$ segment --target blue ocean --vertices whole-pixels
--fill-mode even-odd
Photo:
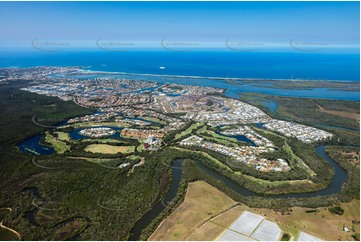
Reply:
[[[279,50],[256,52],[243,52],[220,50],[203,50],[180,52],[161,49],[124,51],[103,51],[98,49],[68,50],[49,52],[30,49],[22,50],[0,50],[0,67],[9,67],[54,66],[88,66],[89,70],[132,73],[146,74],[212,77],[247,78],[258,79],[294,79],[317,80],[335,80],[360,82],[360,56],[359,49],[329,50],[314,52],[303,52],[295,50]],[[289,90],[269,88],[261,88],[251,87],[246,90],[241,87],[237,87],[238,92],[249,91],[278,95],[308,97],[319,97],[350,100],[359,100],[359,92],[332,91],[324,89],[310,91],[306,90]],[[223,87],[224,83],[215,84],[214,80],[210,82],[211,86]],[[191,81],[207,85],[207,79]],[[190,84],[189,79],[181,81]]]

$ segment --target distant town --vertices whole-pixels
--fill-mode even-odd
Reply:
[[[145,149],[160,148],[163,140],[169,133],[183,128],[190,122],[204,123],[211,128],[224,127],[219,134],[231,137],[239,135],[244,136],[254,144],[240,145],[236,147],[209,141],[196,135],[186,136],[177,143],[181,146],[188,147],[199,147],[219,153],[262,172],[288,172],[290,167],[287,161],[281,158],[270,160],[262,158],[262,153],[273,152],[277,148],[271,141],[260,134],[250,125],[257,124],[268,130],[276,132],[287,137],[293,137],[305,143],[316,142],[333,138],[331,133],[315,128],[292,122],[273,119],[257,107],[233,98],[228,98],[223,95],[225,90],[211,87],[140,81],[106,77],[102,77],[91,79],[77,78],[77,74],[82,72],[82,67],[38,67],[25,70],[13,68],[2,70],[1,82],[6,82],[14,80],[28,80],[31,84],[21,90],[56,97],[66,101],[71,101],[83,107],[96,108],[98,111],[90,115],[75,117],[67,121],[68,125],[80,123],[95,123],[114,122],[125,127],[119,134],[123,137],[142,139],[145,144]],[[94,127],[87,129],[81,130],[80,134],[94,138],[113,135],[115,131],[106,127]],[[155,123],[162,126],[155,128],[151,125]]]

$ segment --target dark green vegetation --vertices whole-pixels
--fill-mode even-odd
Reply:
[[[259,179],[255,179],[251,174],[256,174],[257,172],[253,169],[246,166],[242,167],[240,165],[236,167],[231,165],[229,158],[207,150],[199,148],[190,148],[189,152],[185,149],[182,151],[186,151],[188,157],[194,160],[200,161],[208,167],[229,178],[243,187],[260,194],[273,194],[296,193],[301,193],[315,191],[325,188],[329,184],[329,179],[324,179],[319,182],[314,183],[310,182],[297,182],[283,181],[283,176],[287,177],[291,180],[292,175],[293,176],[297,177],[297,172],[293,173],[262,173],[258,172]],[[326,170],[321,172],[320,176],[325,176],[327,175],[332,176]],[[318,158],[315,163],[320,160],[327,168],[326,163]],[[240,171],[244,168],[244,173]],[[278,176],[281,179],[277,180]],[[267,179],[268,176],[271,179]]]
[[[253,80],[229,80],[228,82],[235,85],[252,84],[253,86],[264,87],[268,88],[270,85],[274,88],[289,89],[301,89],[308,90],[316,88],[323,88],[339,90],[348,91],[356,91],[360,90],[360,86],[358,82],[334,82],[318,80],[300,80],[294,79],[296,80],[257,80],[256,82]]]
[[[0,240],[16,240],[18,239],[16,235],[12,232],[6,229],[2,228],[0,228]],[[10,215],[10,213],[9,209],[5,208],[0,208],[0,222],[2,222],[6,217]],[[4,224],[5,226],[7,225],[5,224]]]
[[[347,145],[359,146],[359,129],[360,103],[353,101],[332,100],[326,99],[298,98],[275,96],[253,93],[241,93],[240,99],[258,107],[272,117],[278,119],[295,122],[323,129],[337,135],[333,142],[338,144]],[[266,101],[269,100],[276,102],[279,106],[275,112],[272,112],[259,101]]]
[[[189,183],[189,181],[187,178],[187,173],[183,169],[182,179],[176,196],[173,200],[171,204],[164,209],[141,233],[140,240],[147,240],[148,237],[154,232],[161,222],[179,206],[184,200],[185,193]],[[187,160],[186,159],[185,164],[186,164],[191,161]],[[165,161],[167,162],[163,157],[163,162]]]
[[[0,108],[1,106],[0,113],[1,117],[0,124],[0,140],[1,144],[9,145],[9,143],[13,144],[15,142],[20,141],[45,130],[33,123],[32,119],[36,114],[36,118],[42,125],[53,125],[57,123],[61,123],[72,117],[91,113],[95,110],[82,108],[70,101],[65,102],[56,98],[52,98],[19,90],[20,87],[26,86],[26,83],[18,83],[12,82],[12,84],[4,85],[0,85]]]
[[[348,171],[349,178],[340,195],[320,197],[290,199],[282,198],[265,198],[261,196],[245,197],[229,188],[222,182],[202,171],[193,161],[194,159],[228,177],[240,185],[262,194],[276,194],[294,192],[302,192],[318,190],[327,186],[332,173],[328,164],[314,153],[314,145],[306,145],[294,139],[286,139],[274,133],[256,130],[272,141],[279,148],[277,154],[288,160],[293,168],[289,173],[260,173],[251,168],[241,164],[236,164],[226,157],[211,151],[193,147],[179,149],[168,147],[177,145],[175,136],[185,130],[183,138],[195,134],[216,142],[235,142],[214,135],[214,129],[204,130],[204,126],[200,125],[188,132],[193,123],[189,124],[181,130],[172,133],[165,138],[166,147],[157,152],[140,152],[145,159],[144,165],[138,167],[130,174],[130,169],[139,159],[132,160],[123,154],[111,155],[91,154],[82,150],[88,145],[100,141],[63,141],[71,147],[71,152],[36,157],[38,163],[57,169],[44,169],[33,164],[31,155],[18,152],[15,144],[31,136],[48,131],[55,137],[59,137],[50,129],[42,128],[32,123],[33,115],[38,114],[37,119],[45,125],[51,125],[62,122],[71,117],[92,113],[93,110],[82,108],[71,102],[65,102],[55,98],[24,92],[18,89],[20,85],[12,84],[0,86],[1,144],[0,160],[1,164],[0,177],[1,181],[0,207],[11,207],[14,211],[4,216],[4,224],[20,233],[25,240],[126,240],[132,227],[162,196],[169,184],[170,163],[178,158],[190,158],[184,163],[183,180],[173,205],[165,210],[144,230],[141,238],[145,239],[174,208],[181,203],[188,181],[205,180],[234,199],[253,207],[281,208],[296,206],[314,207],[335,205],[339,200],[349,200],[355,196],[359,183],[355,182],[360,172],[351,165],[353,159],[344,159],[336,153],[328,153]],[[299,161],[296,157],[305,162],[317,175],[312,176],[300,167]],[[119,139],[118,145],[139,145],[138,141],[130,139]],[[125,161],[132,164],[125,169],[112,169]],[[290,180],[301,180],[308,179],[314,183],[295,182],[290,184]],[[12,235],[0,234],[2,239],[17,239]],[[343,150],[343,141],[331,141]],[[37,188],[41,199],[37,195],[26,188]],[[103,159],[103,162],[90,162],[86,159]],[[35,224],[28,218],[33,210]],[[301,118],[305,123],[306,116]],[[240,142],[236,143],[240,145],[247,145]],[[135,155],[141,154],[136,150]],[[64,132],[71,131],[64,128]]]
[[[13,212],[4,218],[4,223],[20,232],[25,240],[60,239],[66,239],[78,235],[80,239],[116,240],[126,239],[130,229],[135,222],[145,211],[149,209],[159,194],[160,186],[159,179],[166,170],[165,166],[156,162],[156,154],[147,160],[147,165],[136,170],[131,176],[127,176],[127,170],[120,172],[81,160],[70,159],[65,156],[52,155],[48,157],[39,157],[43,164],[57,166],[65,164],[69,164],[66,169],[55,169],[51,170],[39,168],[33,164],[31,156],[17,151],[15,143],[46,130],[32,123],[32,117],[37,113],[42,115],[42,121],[47,125],[52,125],[73,116],[88,114],[91,110],[82,108],[71,102],[64,102],[58,99],[20,91],[16,85],[8,86],[0,86],[1,122],[1,129],[2,135],[0,139],[2,149],[0,154],[1,164],[1,190],[0,207],[13,207]],[[28,192],[20,192],[27,187],[37,187],[41,195],[45,200],[45,209],[56,209],[52,210],[38,209],[35,215],[35,220],[40,226],[33,225],[24,217],[25,213],[34,209],[32,202],[35,196]],[[112,207],[121,208],[121,212],[116,212],[102,208],[98,203]],[[117,224],[118,228],[111,228],[110,223]],[[82,217],[87,219],[75,220],[71,218]],[[68,221],[60,226],[58,224],[64,221]],[[86,144],[78,144],[81,148]],[[123,157],[117,157],[119,161]],[[96,236],[93,231],[97,231]],[[77,155],[85,155],[81,153]]]
[[[350,197],[358,199],[360,195],[360,172],[359,159],[360,135],[359,128],[360,102],[323,99],[315,99],[297,98],[274,96],[251,93],[242,93],[239,99],[252,104],[260,108],[273,118],[297,122],[325,130],[335,134],[334,138],[328,142],[325,150],[328,154],[346,170],[348,175],[348,179],[341,192],[342,196],[339,197],[343,200],[349,200]],[[260,101],[265,101],[270,100],[276,102],[279,106],[274,113],[270,112],[268,108],[264,106]],[[288,142],[292,147],[293,151],[296,152],[304,145],[301,143],[297,145]],[[327,113],[320,111],[320,107],[331,112]],[[306,158],[303,152],[297,154]],[[321,166],[318,170],[322,170]]]
[[[360,241],[360,234],[359,233],[355,233],[351,235],[354,240],[356,241]]]
[[[328,146],[325,150],[331,158],[332,158],[337,162],[346,170],[348,175],[348,179],[346,184],[342,192],[346,197],[350,196],[358,200],[360,196],[360,151],[358,147],[338,146],[331,145],[333,146]]]
[[[351,101],[332,100],[314,99],[304,99],[284,97],[278,97],[276,96],[272,99],[280,105],[280,106],[276,112],[285,117],[292,120],[296,121],[302,121],[306,123],[313,124],[318,124],[336,126],[353,129],[359,129],[359,124],[353,119],[340,116],[323,112],[320,111],[320,106],[326,110],[341,111],[355,112],[353,113],[359,114],[359,110],[360,106],[359,103]]]
[[[260,134],[273,142],[278,148],[277,152],[266,153],[263,157],[270,158],[283,158],[288,160],[292,168],[290,172],[283,173],[279,172],[260,172],[249,166],[242,163],[236,162],[226,156],[205,148],[195,147],[182,147],[182,150],[187,153],[190,158],[201,162],[211,168],[228,177],[248,189],[261,194],[301,193],[315,191],[325,188],[329,183],[334,173],[329,164],[316,154],[314,149],[314,145],[302,143],[296,139],[288,139],[265,130],[255,128]],[[205,136],[208,127],[205,131],[205,126],[200,126],[187,135],[196,134],[204,138],[209,136]],[[306,164],[313,173],[309,174],[304,164]]]
[[[45,131],[45,129],[38,126],[33,123],[32,118],[37,114],[42,117],[43,124],[47,125],[62,122],[68,118],[79,115],[89,114],[91,110],[82,108],[72,102],[65,102],[58,99],[35,94],[19,90],[19,88],[25,86],[26,82],[17,84],[14,81],[12,84],[4,85],[0,85],[0,134],[0,145],[1,149],[0,154],[1,165],[0,176],[2,189],[4,189],[9,185],[13,185],[14,179],[23,179],[22,166],[28,162],[30,158],[26,155],[18,152],[15,144],[25,139]]]
[[[227,186],[221,181],[206,173],[193,162],[186,162],[184,165],[184,173],[187,173],[187,179],[190,183],[192,181],[203,180],[225,193],[228,196],[237,201],[240,201],[250,207],[269,208],[275,209],[286,208],[297,206],[314,208],[319,207],[328,206],[332,205],[337,197],[333,196],[314,197],[304,198],[274,198],[258,196],[244,196],[232,189]]]
[[[162,156],[168,163],[177,157],[167,151],[145,156],[146,162],[143,166],[136,168],[131,175],[127,175],[129,169],[108,169],[95,164],[80,160],[75,161],[66,157],[62,157],[62,163],[74,164],[68,169],[45,170],[33,165],[28,157],[23,169],[23,177],[29,177],[25,181],[18,182],[13,193],[7,192],[7,196],[2,199],[2,203],[7,204],[15,208],[14,212],[7,219],[7,223],[15,227],[24,234],[24,239],[31,240],[45,239],[52,240],[71,238],[78,235],[77,239],[88,240],[126,240],[133,225],[161,196],[162,178],[170,168],[159,162],[158,155]],[[36,187],[39,191],[41,198],[45,200],[35,213],[36,226],[24,218],[25,213],[34,209],[32,202],[36,197],[30,191],[21,191],[27,187]],[[48,159],[54,162],[53,157],[41,157],[44,163],[49,164]],[[60,161],[54,163],[60,164]]]
[[[227,157],[208,150],[194,147],[188,147],[189,150],[182,149],[183,156],[188,157],[192,160],[196,160],[215,170],[244,187],[260,193],[274,193],[305,192],[315,190],[320,190],[328,185],[334,173],[333,168],[315,153],[314,149],[315,145],[305,144],[295,139],[288,139],[273,133],[264,131],[254,127],[257,131],[270,140],[279,148],[275,153],[290,162],[292,168],[291,172],[277,176],[278,174],[256,172],[248,167],[237,164],[239,167],[235,166]],[[315,208],[334,205],[341,201],[349,201],[354,198],[359,198],[359,167],[351,166],[357,156],[351,157],[347,160],[343,160],[329,153],[328,150],[333,150],[334,146],[328,146],[326,150],[347,172],[349,178],[342,188],[341,193],[319,197],[301,198],[295,198],[291,199],[283,198],[264,198],[257,196],[245,197],[236,192],[228,187],[222,182],[209,175],[202,170],[191,161],[185,162],[184,167],[185,181],[204,180],[225,193],[237,201],[240,201],[252,207],[279,208],[287,208],[295,206]],[[296,106],[296,110],[304,108],[303,112],[293,112],[294,117],[288,115],[287,111],[292,111],[292,104],[307,102],[310,100],[294,98],[289,106],[282,112],[270,115],[276,118],[284,119],[294,121],[296,116],[298,122],[313,126],[312,123],[321,123],[325,121],[325,115],[332,116],[326,120],[332,126],[341,126],[341,128],[335,127],[326,129],[336,134],[336,138],[329,142],[329,144],[339,144],[341,148],[345,143],[354,145],[357,150],[359,133],[352,130],[352,128],[358,129],[358,124],[355,120],[330,114],[324,113],[313,116],[310,112],[310,110],[317,113],[313,106],[309,107],[300,105]],[[327,109],[346,110],[357,113],[359,104],[355,102],[350,102],[327,100],[318,100],[321,105]],[[211,134],[198,131],[205,126],[202,126],[186,135],[186,137],[196,134],[204,138],[211,138]],[[143,238],[147,238],[149,231],[154,229],[161,219],[157,219],[147,228]],[[283,180],[291,180],[304,179],[305,177],[314,183],[280,182]],[[289,240],[289,236],[285,233],[282,240]],[[271,153],[265,155],[265,157],[274,158]],[[352,140],[348,139],[350,133],[352,133]],[[270,114],[266,108],[262,106],[262,108]],[[171,139],[170,144],[176,144]],[[261,179],[259,180],[250,177],[257,177]],[[216,142],[213,136],[211,141]],[[310,168],[305,169],[304,164]],[[164,212],[160,217],[165,217]],[[315,174],[309,174],[310,170]],[[183,129],[186,130],[191,124]],[[344,119],[348,120],[343,124]],[[303,166],[300,161],[304,162]],[[299,169],[301,165],[303,169]],[[269,180],[274,181],[270,183]]]
[[[5,241],[18,240],[17,236],[12,233],[11,231],[1,228],[0,229],[0,240]]]
[[[284,233],[281,238],[281,241],[289,241],[291,237],[288,233]]]
[[[339,206],[333,206],[335,207],[331,207],[327,209],[333,214],[339,215],[343,215],[344,214],[344,210]]]

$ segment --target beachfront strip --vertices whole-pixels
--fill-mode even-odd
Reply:
[[[238,128],[223,130],[225,131],[220,132],[221,134],[230,136],[243,135],[245,136],[252,141],[258,146],[274,147],[274,145],[271,141],[264,137],[259,134],[252,129],[248,126],[239,126]]]
[[[263,125],[265,126],[264,127],[270,130],[278,132],[290,138],[290,137],[294,137],[300,140],[305,143],[309,143],[323,140],[332,138],[332,134],[328,132],[315,128],[295,123],[279,120],[273,120]]]
[[[270,160],[259,157],[261,153],[269,152],[273,152],[274,148],[269,147],[257,146],[258,147],[251,146],[229,147],[219,144],[207,141],[200,137],[193,135],[179,142],[180,145],[185,146],[193,146],[205,148],[227,156],[239,162],[241,162],[256,169],[257,170],[265,172],[273,171],[280,172],[287,172],[291,169],[289,165],[284,159]]]

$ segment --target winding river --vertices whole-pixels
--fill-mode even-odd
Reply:
[[[169,190],[165,195],[163,199],[159,202],[139,220],[135,224],[130,232],[131,234],[129,240],[139,240],[142,230],[146,228],[167,206],[176,196],[182,177],[182,169],[183,159],[177,159],[172,165],[172,179]],[[347,173],[330,157],[326,153],[323,144],[315,148],[316,153],[329,163],[336,172],[327,188],[318,191],[306,193],[294,193],[278,195],[268,195],[262,197],[279,198],[294,198],[322,196],[329,195],[340,192],[344,183],[347,179]],[[196,161],[195,164],[206,173],[221,181],[231,189],[244,196],[262,196],[241,186],[227,177],[223,176],[218,172],[207,167],[201,163]]]
[[[130,240],[138,240],[141,234],[142,230],[146,228],[173,200],[176,196],[182,177],[182,168],[183,160],[179,159],[174,161],[172,165],[172,179],[169,190],[167,191],[162,200],[157,202],[141,219],[136,222],[131,231]],[[276,195],[269,195],[263,197],[278,198],[292,198],[311,197],[328,195],[340,192],[343,184],[347,178],[347,173],[331,158],[325,153],[324,146],[321,145],[315,148],[317,154],[331,165],[336,172],[327,188],[319,191],[304,193],[299,193]],[[196,161],[195,164],[202,170],[216,179],[221,181],[231,189],[244,196],[262,196],[241,186],[232,180],[209,168],[201,163]],[[19,147],[21,151],[28,151],[28,153],[31,147],[31,153],[36,152],[43,154],[48,154],[54,152],[47,147],[44,147],[39,143],[41,135],[38,135],[26,141]],[[34,216],[37,209],[25,212],[25,216],[33,225],[37,226]],[[238,140],[247,142],[253,145],[247,137],[239,136],[232,136]],[[41,196],[35,189],[29,189],[37,197]],[[29,143],[31,144],[29,149]]]
[[[178,159],[173,162],[172,167],[172,180],[169,189],[165,194],[162,199],[155,204],[152,209],[145,213],[141,219],[136,222],[130,233],[130,240],[138,240],[141,234],[142,230],[146,228],[167,206],[169,206],[176,196],[182,177],[182,169],[183,159]],[[347,179],[347,173],[331,158],[325,153],[324,146],[322,145],[315,148],[316,153],[333,167],[335,174],[327,188],[319,191],[304,193],[297,193],[277,195],[268,195],[262,197],[279,198],[294,198],[322,196],[333,194],[340,192],[343,184]],[[263,196],[241,186],[237,183],[215,171],[209,168],[201,163],[196,161],[195,164],[202,170],[214,178],[223,182],[229,188],[244,196]],[[41,134],[24,141],[18,145],[20,151],[27,152],[33,154],[40,155],[38,154],[47,155],[54,152],[53,148],[44,146],[40,144]],[[38,226],[34,218],[36,210],[36,209],[25,212],[25,216],[33,225]],[[247,143],[251,145],[256,146],[253,142],[243,135],[239,135],[237,136],[228,136]],[[39,192],[33,188],[28,188],[35,196],[41,199]],[[256,124],[257,127],[262,128],[263,124]],[[220,134],[218,129],[216,133]]]

